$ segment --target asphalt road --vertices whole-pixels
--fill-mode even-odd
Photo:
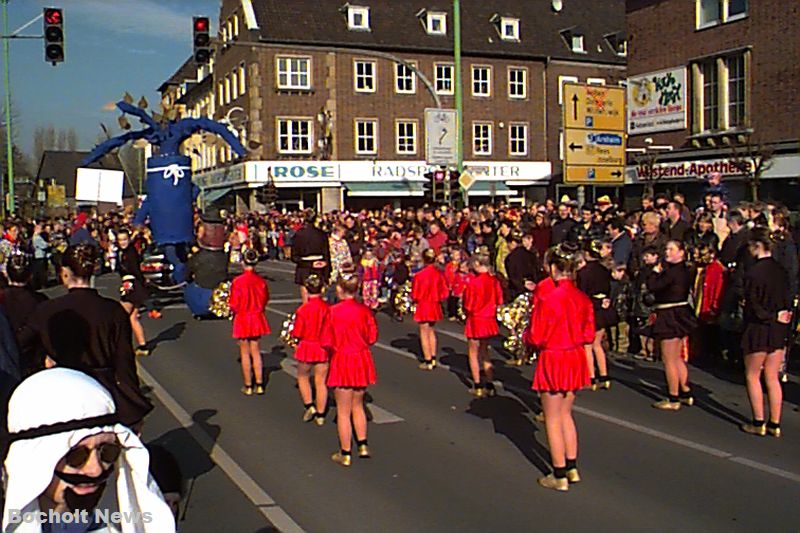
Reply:
[[[649,407],[665,383],[659,365],[620,359],[612,361],[612,390],[580,393],[576,409],[580,443],[579,465],[584,481],[565,494],[541,489],[536,483],[549,464],[544,429],[532,419],[539,410],[537,398],[530,391],[531,368],[506,367],[497,351],[496,378],[504,384],[496,398],[474,399],[467,393],[465,344],[459,324],[440,323],[440,357],[445,366],[427,374],[417,369],[418,339],[413,322],[393,323],[384,315],[379,315],[380,341],[373,349],[379,383],[370,389],[372,423],[368,432],[373,458],[355,461],[347,470],[328,459],[338,445],[332,415],[324,427],[301,423],[302,408],[292,375],[290,352],[276,338],[285,315],[299,305],[289,263],[261,264],[274,298],[267,315],[274,332],[261,345],[270,371],[266,396],[243,397],[236,349],[227,321],[196,321],[182,304],[167,305],[160,320],[144,319],[147,335],[158,345],[151,357],[140,359],[142,376],[159,405],[145,426],[145,437],[163,440],[179,457],[183,470],[194,482],[181,532],[257,532],[270,530],[320,532],[458,532],[558,530],[565,531],[796,532],[800,526],[800,387],[795,376],[787,386],[782,439],[750,437],[737,427],[750,416],[744,388],[735,376],[691,370],[697,405],[677,412],[660,412]],[[97,285],[113,292],[117,279],[104,276]]]

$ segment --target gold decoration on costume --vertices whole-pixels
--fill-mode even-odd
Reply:
[[[294,348],[298,345],[298,339],[292,336],[296,318],[296,313],[292,313],[283,323],[282,328],[280,334],[280,339],[283,343],[289,347]]]
[[[411,282],[407,282],[400,287],[395,295],[393,303],[396,311],[399,316],[404,316],[408,314],[413,314],[415,311],[415,305],[411,298]]]
[[[503,344],[505,349],[520,359],[527,357],[529,351],[523,339],[525,331],[529,324],[532,311],[532,297],[528,292],[519,296],[511,303],[498,307],[497,312],[497,320],[507,328],[510,334],[505,340]]]
[[[231,283],[230,281],[226,281],[217,286],[212,293],[209,309],[211,313],[219,318],[224,318],[231,319],[232,315],[230,307],[230,295]]]

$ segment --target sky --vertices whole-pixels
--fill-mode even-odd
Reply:
[[[18,116],[14,124],[16,142],[28,156],[32,151],[34,130],[38,126],[54,125],[57,129],[74,127],[79,134],[79,149],[90,149],[101,132],[99,124],[103,122],[114,132],[119,131],[116,120],[119,112],[103,110],[107,103],[119,101],[126,90],[137,100],[144,94],[153,107],[159,103],[157,88],[165,80],[170,77],[192,52],[191,20],[193,15],[205,15],[211,18],[214,32],[221,0],[9,0],[9,33],[42,13],[42,6],[64,8],[65,62],[54,67],[45,61],[43,40],[11,39],[11,82],[12,106]],[[42,35],[42,23],[40,19],[20,35]],[[0,68],[4,68],[4,57],[0,53]]]

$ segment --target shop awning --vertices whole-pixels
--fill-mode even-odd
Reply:
[[[231,191],[232,187],[224,187],[220,188],[208,189],[203,190],[203,201],[205,205],[210,204],[220,199],[224,196]]]
[[[424,182],[398,181],[391,182],[352,182],[344,184],[350,197],[410,197],[415,196],[419,197],[424,196]]]
[[[478,181],[468,191],[469,196],[513,196],[517,194],[517,191],[510,189],[504,182],[498,181]]]

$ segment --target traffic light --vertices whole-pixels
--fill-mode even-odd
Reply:
[[[277,189],[274,184],[268,184],[256,190],[256,198],[259,203],[267,206],[271,206],[275,203],[278,198],[278,193]]]
[[[211,56],[210,21],[208,17],[196,17],[193,17],[193,55],[195,63],[199,65],[208,64]]]
[[[65,57],[63,23],[64,25],[63,10],[60,8],[44,8],[43,12],[45,60],[55,65],[64,61]]]

